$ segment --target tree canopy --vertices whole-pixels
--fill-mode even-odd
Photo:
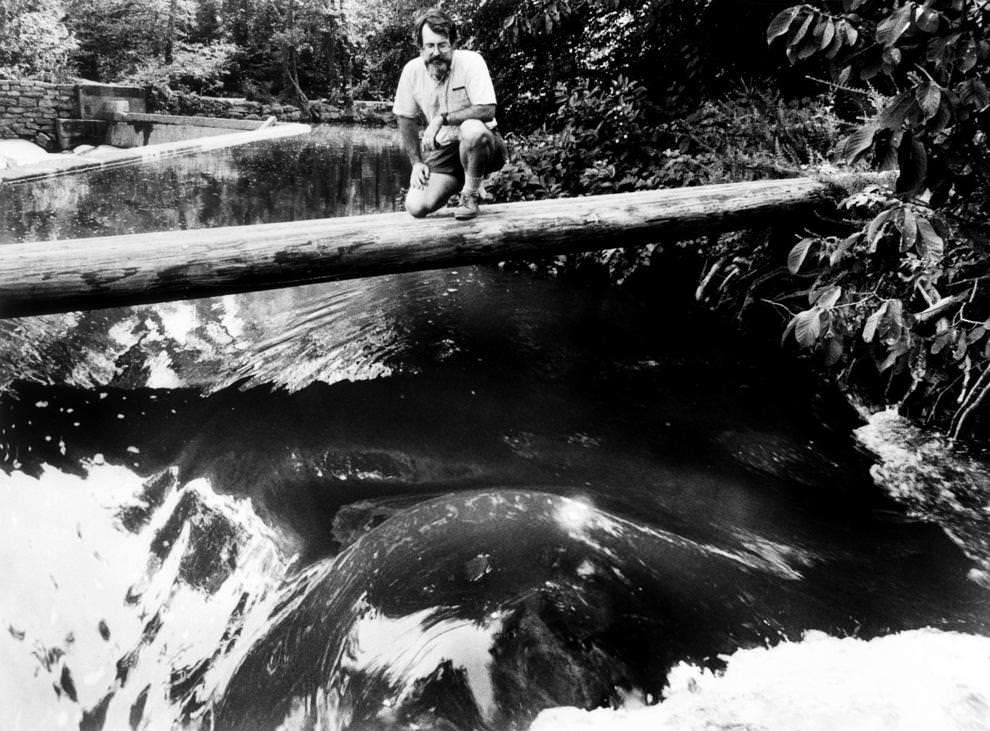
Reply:
[[[78,76],[101,82],[138,81],[218,95],[270,96],[291,99],[391,98],[402,64],[417,51],[408,32],[414,16],[432,4],[440,4],[460,24],[462,44],[486,55],[500,96],[503,117],[529,127],[538,126],[556,111],[559,85],[600,81],[621,75],[640,84],[654,101],[673,110],[688,107],[704,95],[723,91],[729,78],[773,71],[787,78],[787,67],[762,43],[762,29],[785,0],[745,4],[728,0],[511,0],[429,2],[421,0],[199,0],[0,0],[0,70],[9,75],[51,79]]]

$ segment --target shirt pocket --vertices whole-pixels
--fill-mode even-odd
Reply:
[[[469,107],[471,104],[465,85],[451,88],[448,106],[448,111],[453,112]]]

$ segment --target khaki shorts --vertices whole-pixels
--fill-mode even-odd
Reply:
[[[454,176],[463,183],[465,173],[459,156],[459,143],[452,143],[436,148],[428,153],[424,161],[432,173],[440,173]],[[507,149],[503,138],[496,130],[492,130],[494,139],[494,152],[487,162],[484,173],[489,174],[500,170],[505,164],[507,157]]]

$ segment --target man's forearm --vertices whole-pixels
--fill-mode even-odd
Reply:
[[[477,119],[483,122],[488,122],[494,119],[495,115],[496,105],[472,105],[459,110],[453,111],[447,113],[447,125],[457,125],[465,121],[472,119]]]
[[[410,118],[398,116],[397,119],[401,143],[411,163],[422,162],[422,155],[420,145],[418,121]]]

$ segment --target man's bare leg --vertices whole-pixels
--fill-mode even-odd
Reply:
[[[406,210],[414,217],[423,217],[443,207],[458,188],[458,180],[455,176],[443,173],[431,173],[425,186],[411,186],[406,196],[405,203]]]
[[[478,213],[478,192],[486,170],[488,161],[494,153],[494,136],[490,129],[480,120],[473,119],[463,122],[460,126],[460,142],[459,151],[461,162],[465,172],[465,180],[462,188],[460,205],[455,211],[455,218],[463,220],[474,218]]]

